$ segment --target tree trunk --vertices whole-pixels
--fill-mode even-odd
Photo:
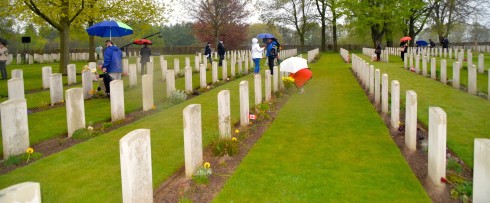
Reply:
[[[375,24],[371,26],[371,31],[373,43],[374,48],[376,46],[376,42],[378,41],[381,42],[383,37],[383,33],[384,34],[380,28],[380,25],[379,24]]]
[[[94,36],[89,36],[89,60],[90,62],[94,62],[96,61],[95,54],[94,55],[95,51],[95,41]],[[94,23],[93,20],[90,20],[88,24],[90,25],[87,27],[91,27]]]
[[[385,25],[385,35],[386,43],[386,47],[393,47],[393,34],[392,27],[389,25]]]
[[[322,18],[321,22],[322,20],[321,24],[322,22],[321,29],[321,35],[322,33],[321,40],[321,51],[324,52],[326,51],[326,20],[325,16],[322,16]]]
[[[300,34],[300,47],[301,53],[305,51],[304,49],[305,39],[304,34]]]
[[[414,46],[415,42],[415,19],[412,17],[410,17],[409,26],[409,36],[413,39],[411,40],[409,45],[412,47]]]
[[[333,16],[332,21],[332,30],[333,46],[334,52],[340,51],[338,50],[337,29],[337,16]]]
[[[64,29],[60,31],[60,62],[59,71],[57,72],[64,74],[64,76],[67,72],[67,66],[70,60],[69,36],[70,36],[69,31],[70,33],[70,27],[68,26],[66,27],[64,27]]]

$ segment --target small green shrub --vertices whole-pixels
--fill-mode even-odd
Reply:
[[[186,100],[187,98],[187,93],[185,91],[181,90],[177,90],[173,92],[169,98],[168,101],[173,104],[177,104],[182,102]]]
[[[196,171],[196,173],[192,176],[192,180],[197,184],[208,184],[209,182],[209,176],[213,175],[212,174],[212,171],[210,163],[206,162]]]
[[[449,158],[447,162],[447,169],[450,170],[451,170],[457,173],[461,173],[463,171],[463,167],[458,163],[458,161],[453,158]]]
[[[112,122],[106,122],[102,124],[102,128],[103,130],[106,129],[110,128],[114,125],[113,124]]]
[[[219,138],[215,140],[214,140],[211,145],[213,150],[213,154],[216,156],[226,156],[224,155],[232,156],[236,155],[238,152],[238,144],[235,137],[235,139],[231,139]]]
[[[25,163],[29,158],[29,162],[32,161],[42,158],[44,156],[40,153],[38,152],[33,152],[30,156],[30,158],[28,153],[24,153],[19,155],[9,157],[8,159],[3,162],[4,166],[7,166],[18,165],[21,163]]]
[[[87,140],[94,137],[99,136],[101,133],[97,131],[93,130],[86,129],[86,128],[76,130],[72,135],[73,140],[74,139],[81,140]]]

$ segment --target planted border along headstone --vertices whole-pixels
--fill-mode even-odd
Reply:
[[[191,178],[196,171],[202,164],[203,160],[202,143],[202,135],[201,112],[201,104],[192,104],[183,109],[183,113],[184,139],[185,161],[185,174],[187,178]]]
[[[41,203],[42,197],[41,199],[40,184],[36,182],[24,182],[14,185],[13,185],[4,189],[0,190],[0,202],[7,203]]]
[[[255,105],[260,105],[258,104],[262,103],[262,89],[261,80],[261,76],[260,74],[256,74],[254,77],[254,85],[255,101]]]
[[[121,180],[123,200],[124,203],[152,203],[153,201],[152,168],[151,157],[151,152],[150,129],[137,129],[127,134],[119,140],[120,152]]]
[[[76,65],[74,64],[68,64],[67,67],[67,83],[68,85],[75,84],[76,82]]]
[[[18,155],[24,153],[29,146],[29,132],[28,128],[27,107],[25,99],[21,98],[22,99],[14,99],[5,101],[0,104],[1,116],[2,135],[3,149],[4,159],[8,159],[11,155],[12,156]]]
[[[383,74],[382,77],[382,87],[381,98],[382,102],[381,103],[382,108],[381,108],[383,113],[388,113],[388,93],[389,89],[388,82],[389,84],[388,76],[387,74]]]
[[[228,90],[223,90],[218,93],[218,120],[219,124],[220,136],[222,138],[230,138],[231,136],[231,127],[230,106],[230,91]]]
[[[85,117],[84,104],[83,89],[81,88],[73,88],[66,91],[65,99],[66,103],[67,126],[68,132],[68,137],[72,137],[73,132],[74,132],[79,129],[84,128],[85,128]]]
[[[175,74],[174,70],[168,70],[166,74],[166,94],[167,98],[170,98],[175,90]]]
[[[248,126],[249,122],[249,90],[248,81],[241,81],[239,84],[239,90],[240,96],[239,94],[240,100],[240,124],[242,127],[247,126]]]
[[[147,111],[152,109],[154,105],[153,90],[153,75],[151,74],[147,74],[142,76],[142,93],[143,111]]]
[[[19,78],[13,78],[9,80],[7,85],[8,87],[8,99],[12,99],[25,98],[24,85],[24,83],[23,79]]]
[[[43,89],[47,89],[50,88],[50,75],[52,74],[52,70],[51,66],[44,66],[46,67],[42,67],[42,87]]]
[[[406,114],[405,125],[405,144],[407,148],[411,151],[415,151],[416,149],[416,144],[417,122],[417,96],[416,92],[412,90],[408,90],[406,93],[406,104],[405,102],[406,108],[405,106],[406,110],[405,116]]]
[[[482,203],[490,201],[490,139],[478,138],[474,140],[474,157],[473,180],[473,203]]]
[[[110,93],[111,113],[111,119],[113,122],[119,120],[124,119],[125,117],[124,95],[124,90],[123,81],[121,80],[114,80],[110,82]]]
[[[63,101],[63,91],[62,74],[60,73],[54,73],[56,74],[51,74],[50,79],[50,91],[51,105],[53,106],[54,104],[59,103]]]
[[[441,179],[446,177],[446,124],[447,120],[445,111],[438,107],[429,107],[429,124],[428,147],[428,175],[433,184],[437,186],[445,186]]]
[[[391,125],[393,129],[397,129],[399,128],[400,112],[400,84],[397,80],[393,80],[391,83],[392,87],[391,88]]]

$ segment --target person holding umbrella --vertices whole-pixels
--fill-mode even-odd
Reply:
[[[140,50],[141,59],[140,61],[141,65],[141,69],[142,75],[147,74],[146,67],[147,62],[150,62],[151,50],[148,46],[149,45],[145,43],[141,49]]]
[[[400,49],[399,47],[401,54],[401,58],[403,62],[404,60],[404,56],[406,52],[407,54],[408,42],[410,39],[411,41],[411,37],[404,37],[400,39]]]
[[[285,60],[280,63],[280,71],[286,72],[290,72],[290,77],[294,78],[294,82],[297,88],[300,89],[300,94],[304,93],[304,87],[308,81],[312,78],[312,73],[310,69],[308,67],[307,62],[305,59],[298,57],[292,57]]]
[[[257,38],[253,38],[252,41],[252,46],[251,50],[252,58],[254,62],[255,66],[254,71],[255,74],[258,74],[260,71],[260,59],[262,58],[262,54],[265,47],[260,47],[259,43],[258,45],[258,40]]]
[[[0,38],[0,70],[2,77],[1,79],[3,80],[7,80],[6,62],[7,60],[8,53],[8,49],[6,48],[7,42],[5,39]]]
[[[104,63],[98,66],[102,68],[103,72],[107,72],[112,79],[117,80],[121,80],[122,66],[122,51],[117,47],[113,45],[112,41],[108,40],[106,42],[106,47],[107,47],[104,52]]]

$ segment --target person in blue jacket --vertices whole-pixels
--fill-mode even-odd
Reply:
[[[278,43],[273,39],[269,38],[268,40],[267,38],[267,50],[266,55],[268,59],[268,63],[270,70],[271,75],[273,75],[274,74],[273,69],[274,69],[275,61],[276,57],[278,60]]]
[[[122,51],[111,42],[113,41],[107,40],[106,43],[106,48],[104,52],[104,62],[101,66],[102,70],[107,73],[111,76],[113,80],[121,80],[122,68]]]

